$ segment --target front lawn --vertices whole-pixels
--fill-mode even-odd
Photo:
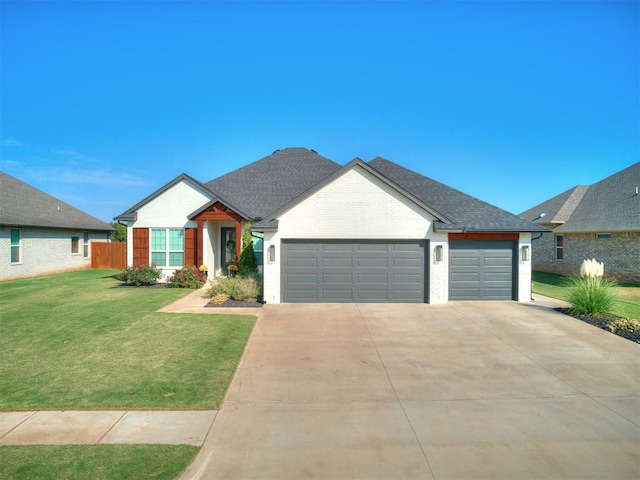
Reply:
[[[622,284],[614,288],[614,294],[616,297],[616,302],[612,314],[618,317],[640,319],[640,285],[628,284]],[[535,293],[563,300],[567,300],[568,288],[565,284],[566,276],[550,273],[535,271],[533,273],[533,291]]]
[[[191,292],[184,289],[120,287],[113,270],[87,270],[79,272],[20,280],[0,282],[0,349],[3,359],[0,363],[0,410],[91,409],[218,409],[222,401],[255,322],[253,316],[154,313],[158,309]]]
[[[87,480],[127,480],[148,478],[158,480],[168,480],[177,478],[195,458],[199,448],[185,445],[70,445],[60,446],[39,445],[35,446],[2,446],[0,452],[2,460],[0,464],[0,478],[4,480]]]

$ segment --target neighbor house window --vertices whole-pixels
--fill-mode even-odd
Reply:
[[[596,235],[596,239],[600,240],[603,239],[609,239],[611,238],[611,234],[609,233],[597,233]]]
[[[564,246],[563,235],[556,235],[555,239],[556,247],[556,260],[562,260],[564,251],[563,253]]]
[[[80,252],[80,247],[79,236],[72,236],[71,239],[71,253],[74,254],[79,254]]]
[[[21,262],[21,229],[10,229],[10,255],[12,264],[16,264]]]
[[[90,233],[86,232],[83,235],[83,254],[84,258],[88,258],[89,256],[89,234]]]
[[[151,262],[159,267],[182,267],[184,264],[184,229],[151,229]]]

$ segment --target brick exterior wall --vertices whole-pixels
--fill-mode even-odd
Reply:
[[[73,230],[46,228],[21,227],[21,261],[15,264],[11,264],[10,235],[11,227],[0,227],[0,279],[4,280],[42,275],[67,271],[86,269],[91,267],[91,250],[89,246],[89,255],[86,259],[83,255],[83,230]],[[107,241],[108,233],[104,232],[89,232],[89,241]],[[71,236],[79,236],[79,254],[71,254]]]
[[[610,239],[597,239],[595,233],[561,233],[564,238],[564,259],[560,260],[555,260],[555,239],[556,233],[544,233],[539,239],[534,234],[533,247],[533,269],[541,271],[567,275],[578,274],[583,260],[593,258],[605,264],[605,276],[612,277],[622,282],[640,283],[640,232],[601,232],[611,234]]]

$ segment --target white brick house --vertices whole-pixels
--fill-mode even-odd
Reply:
[[[248,224],[256,236],[264,280],[264,300],[269,303],[292,302],[414,302],[445,303],[451,299],[509,299],[528,302],[531,297],[531,268],[529,259],[531,232],[545,229],[383,159],[377,158],[368,163],[356,159],[343,167],[309,150],[299,148],[287,148],[205,184],[182,174],[116,218],[127,222],[129,243],[128,262],[132,265],[154,262],[164,269],[167,276],[180,266],[207,264],[210,272],[225,273],[226,265],[238,259],[242,228]]]
[[[53,273],[91,268],[91,242],[108,241],[113,230],[111,226],[7,174],[0,171],[0,280],[35,276]]]

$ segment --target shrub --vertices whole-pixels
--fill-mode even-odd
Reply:
[[[218,305],[224,304],[226,301],[230,299],[230,296],[224,293],[220,293],[213,295],[211,298],[211,303]]]
[[[610,279],[606,279],[600,276],[573,276],[567,278],[568,287],[570,288],[567,300],[572,306],[572,310],[575,314],[591,316],[604,315],[608,315],[611,311],[615,302],[615,297],[612,290],[616,285],[615,281]]]
[[[217,278],[208,293],[211,298],[221,294],[226,295],[232,299],[241,301],[254,302],[258,301],[261,295],[261,283],[257,277],[249,276],[251,277],[229,277]]]
[[[174,275],[169,278],[168,283],[168,287],[173,288],[189,288],[194,289],[202,287],[206,283],[207,279],[205,274],[193,265],[191,265],[175,271]]]
[[[138,286],[148,286],[156,284],[162,273],[161,269],[157,268],[153,263],[134,267],[128,267],[122,271],[122,273],[116,276],[117,279],[124,282],[128,285]]]
[[[256,259],[252,241],[248,241],[244,246],[241,252],[240,259],[238,264],[239,270],[239,276],[243,277],[247,277],[254,276],[258,275],[258,264]]]

